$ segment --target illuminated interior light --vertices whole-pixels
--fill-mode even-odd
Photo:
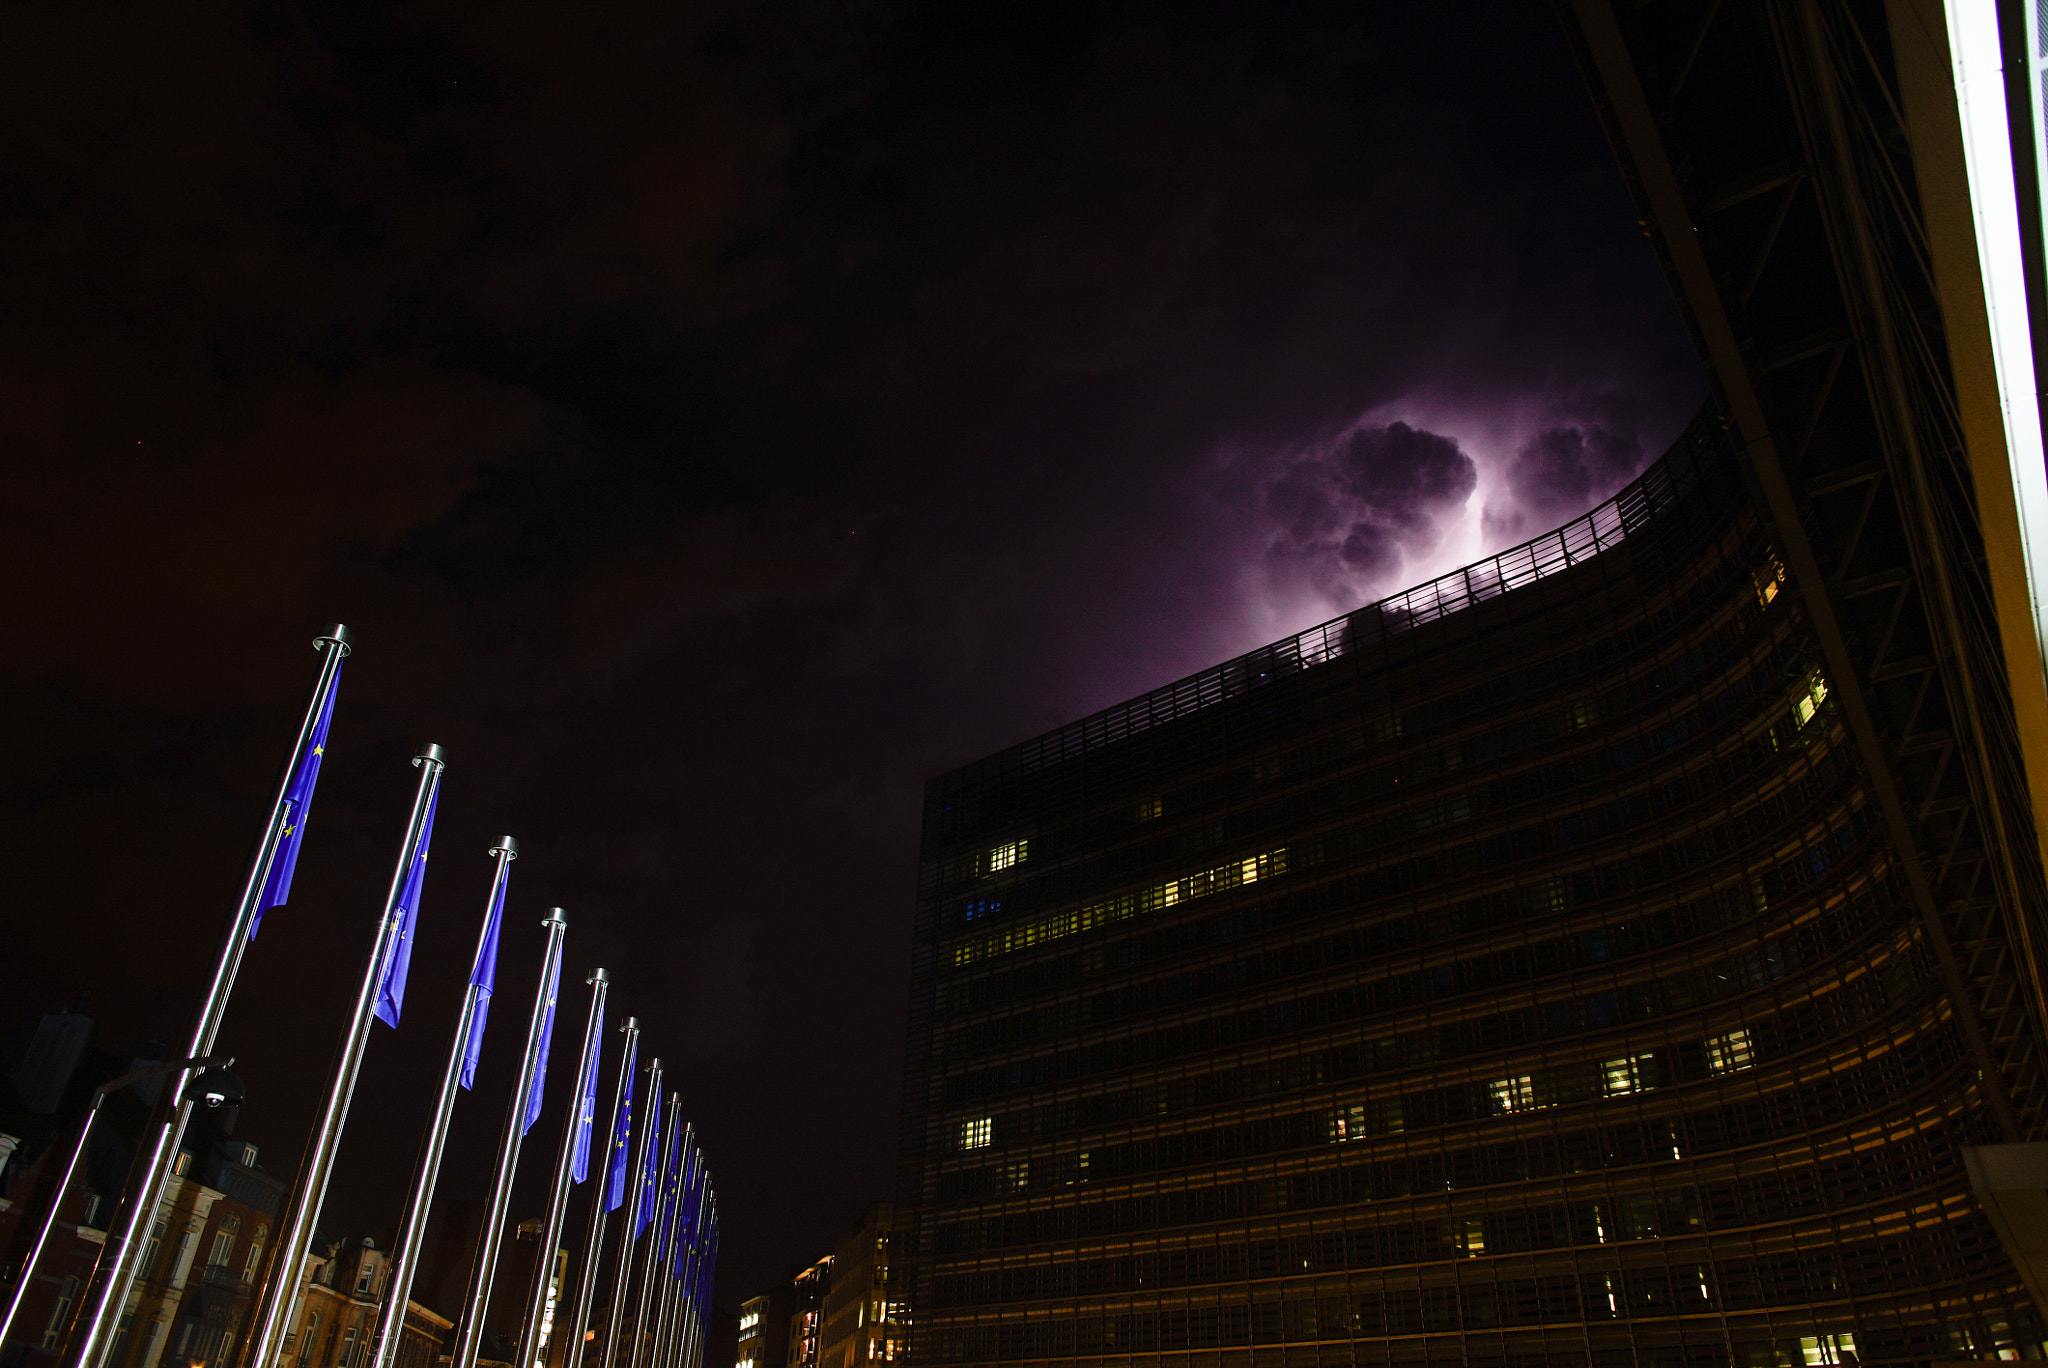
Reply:
[[[1489,1086],[1489,1092],[1496,1106],[1503,1112],[1514,1112],[1528,1110],[1537,1106],[1532,1078],[1529,1074],[1492,1081]]]
[[[1754,1054],[1750,1033],[1744,1028],[1737,1028],[1727,1033],[1708,1039],[1704,1044],[1710,1068],[1716,1073],[1725,1073],[1750,1068],[1754,1063]]]
[[[955,945],[952,961],[956,967],[1082,932],[1260,879],[1273,877],[1287,872],[1287,850],[1283,848],[1202,871],[1132,894],[1128,894],[1036,920]],[[1020,860],[1025,843],[1017,842]]]
[[[1612,1096],[1648,1090],[1647,1073],[1653,1057],[1645,1054],[1605,1060],[1602,1064],[1603,1085],[1607,1095]]]
[[[1786,572],[1782,563],[1776,555],[1772,555],[1767,564],[1756,572],[1754,581],[1760,606],[1767,607],[1775,600],[1786,578]]]
[[[2048,641],[2048,512],[2048,467],[2045,463],[2032,342],[2026,311],[2027,292],[1996,5],[1950,2],[1944,6],[1983,291],[2007,449],[2006,464],[2012,481],[2037,642]],[[2039,109],[2033,111],[2038,143],[2042,120]]]
[[[1816,715],[1830,693],[1826,678],[1817,669],[1809,675],[1803,692],[1794,700],[1794,715],[1796,724],[1802,727]]]

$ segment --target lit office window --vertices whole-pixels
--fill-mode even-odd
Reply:
[[[992,1118],[984,1117],[966,1120],[961,1126],[961,1149],[975,1149],[989,1146],[992,1139]]]
[[[1851,1332],[1800,1338],[1803,1363],[1809,1365],[1837,1365],[1855,1362],[1855,1340]]]
[[[1524,1075],[1492,1081],[1488,1088],[1495,1106],[1503,1112],[1514,1112],[1532,1109],[1537,1105],[1532,1076]]]
[[[1786,577],[1786,570],[1774,554],[1765,566],[1755,572],[1754,581],[1760,606],[1766,607],[1775,600]]]
[[[1361,1105],[1338,1109],[1333,1116],[1333,1140],[1339,1143],[1365,1138],[1365,1108]]]
[[[1816,715],[1829,693],[1828,683],[1821,671],[1815,670],[1809,674],[1805,688],[1794,698],[1793,708],[1796,724],[1802,727]]]
[[[1608,1096],[1632,1093],[1645,1090],[1651,1086],[1652,1055],[1643,1054],[1605,1060],[1602,1064],[1603,1087]]]
[[[1725,1073],[1753,1067],[1754,1057],[1750,1034],[1745,1028],[1739,1028],[1709,1039],[1704,1043],[1710,1068],[1716,1073]]]
[[[1337,1143],[1362,1140],[1370,1136],[1398,1133],[1405,1129],[1401,1099],[1396,1097],[1339,1108],[1332,1115],[1331,1140]]]
[[[993,873],[1017,864],[1025,860],[1028,854],[1028,841],[1020,840],[996,847],[989,853],[988,864],[989,873]]]

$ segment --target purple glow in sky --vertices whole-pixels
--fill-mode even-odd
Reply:
[[[546,905],[569,908],[568,972],[616,968],[615,1007],[640,1017],[721,1176],[725,1303],[803,1261],[890,1185],[921,785],[932,775],[1529,536],[1594,504],[1675,436],[1703,396],[1699,370],[1557,27],[1546,6],[991,6],[684,2],[426,10],[399,5],[122,12],[16,7],[0,16],[10,197],[0,211],[0,353],[10,373],[13,470],[0,629],[15,665],[0,682],[15,919],[0,994],[25,1014],[91,987],[109,1051],[179,1035],[313,661],[303,642],[333,618],[358,634],[290,910],[265,920],[222,1035],[251,1090],[242,1129],[287,1170],[313,1110],[305,1060],[329,1057],[355,955],[422,739],[451,753],[403,1030],[378,1040],[328,1205],[336,1229],[379,1232],[393,1223],[500,832],[521,838],[500,965],[501,996],[527,991]],[[447,1195],[473,1196],[512,1069],[495,1044],[451,1139]]]

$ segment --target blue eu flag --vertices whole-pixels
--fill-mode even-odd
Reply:
[[[632,1133],[631,1118],[637,1056],[638,1036],[634,1034],[625,1070],[625,1093],[621,1100],[608,1167],[604,1197],[606,1214],[617,1211],[625,1202],[629,1173],[628,1143]]]
[[[493,995],[499,936],[508,880],[494,880],[494,894],[487,918],[487,926],[469,982],[479,990],[462,1059],[461,1086],[466,1090],[473,1089],[476,1068],[479,1062],[489,1006]]]
[[[708,1257],[700,1268],[698,1288],[698,1306],[703,1307],[709,1305],[715,1281],[715,1268],[717,1259],[719,1228],[716,1222],[714,1213],[714,1220],[712,1224]]]
[[[330,725],[339,679],[338,664],[304,751],[284,795],[284,826],[250,925],[250,936],[253,941],[264,912],[287,901]]]
[[[598,1084],[598,1067],[601,1048],[591,1048],[575,1104],[578,1110],[571,1162],[571,1178],[578,1185],[587,1180]],[[602,1042],[602,1017],[595,1023],[598,1034],[592,1037],[594,1043]]]
[[[698,1265],[693,1293],[695,1304],[701,1308],[709,1304],[709,1297],[712,1290],[717,1253],[719,1228],[714,1207],[711,1213],[706,1253]]]
[[[676,1222],[680,1205],[680,1181],[690,1143],[690,1132],[686,1127],[672,1162],[664,1176],[664,1204],[663,1221],[657,1233],[658,1242],[655,1249],[657,1268],[667,1260],[676,1231]]]
[[[641,1201],[634,1236],[636,1240],[645,1232],[655,1216],[659,1191],[659,1175],[661,1160],[661,1111],[659,1095],[650,1097],[649,1128],[643,1168]]]
[[[529,1082],[528,1098],[521,1131],[523,1137],[538,1118],[542,1109],[543,1087],[560,983],[562,954],[560,941],[556,939],[550,948],[550,961],[547,967],[547,986],[544,1005],[544,1015]]]
[[[420,835],[398,897],[391,910],[395,928],[387,950],[377,990],[374,1014],[394,1029],[398,1026],[408,974],[418,911],[437,806],[438,784],[429,800]]]
[[[686,1158],[679,1218],[673,1246],[670,1252],[671,1276],[679,1280],[683,1278],[688,1256],[696,1236],[697,1213],[703,1178],[702,1154],[693,1145],[691,1153]]]

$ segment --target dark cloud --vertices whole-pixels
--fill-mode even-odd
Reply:
[[[1312,451],[1272,471],[1263,498],[1275,531],[1266,552],[1271,572],[1283,593],[1290,582],[1305,582],[1327,601],[1361,603],[1394,586],[1414,562],[1438,548],[1445,518],[1460,515],[1477,482],[1476,466],[1453,439],[1398,422],[1351,432],[1326,449]]]
[[[1502,468],[1497,489],[1490,495],[1484,515],[1484,533],[1495,546],[1513,543],[1570,520],[1609,496],[1660,452],[1646,450],[1640,434],[1642,404],[1609,394],[1571,403],[1572,417],[1550,422],[1526,440]]]

